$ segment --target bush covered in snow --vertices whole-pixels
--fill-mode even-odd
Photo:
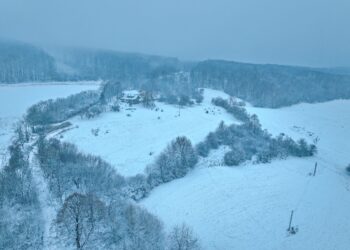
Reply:
[[[227,112],[233,114],[237,119],[242,121],[243,122],[249,122],[250,118],[250,116],[247,112],[245,108],[243,106],[236,104],[238,105],[231,104],[226,100],[222,98],[218,97],[212,99],[212,103],[217,106],[224,108]]]
[[[346,168],[347,173],[350,174],[350,163]]]
[[[148,182],[152,188],[159,185],[159,184],[168,182],[175,179],[183,177],[194,167],[197,162],[197,154],[192,145],[189,139],[185,137],[178,137],[172,141],[162,153],[156,159],[155,163],[148,167],[147,172],[148,178]]]
[[[81,112],[81,117],[84,118],[88,119],[92,119],[99,116],[100,115],[105,111],[105,108],[101,105],[97,104],[90,107],[85,111],[82,114]]]
[[[236,166],[245,161],[246,159],[244,151],[240,149],[232,149],[232,150],[226,153],[224,157],[224,161],[227,166]]]
[[[192,229],[188,226],[185,224],[183,224],[179,226],[175,226],[170,233],[168,237],[168,249],[171,250],[200,250],[201,248],[199,242],[199,241],[194,234]]]
[[[208,156],[210,149],[210,145],[207,144],[209,143],[201,142],[196,145],[196,151],[199,156],[206,157]]]

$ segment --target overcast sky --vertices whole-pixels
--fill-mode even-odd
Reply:
[[[350,0],[0,0],[0,36],[38,43],[106,48],[122,51],[130,51],[174,56],[184,59],[226,59],[249,62],[317,66],[350,66]]]

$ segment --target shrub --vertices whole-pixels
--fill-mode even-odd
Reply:
[[[350,163],[346,168],[347,173],[350,174]]]
[[[196,151],[199,156],[206,157],[208,156],[210,150],[209,145],[205,142],[202,142],[198,143],[196,147]]]
[[[225,154],[224,159],[225,164],[229,166],[236,166],[245,161],[245,152],[240,149],[233,149]]]

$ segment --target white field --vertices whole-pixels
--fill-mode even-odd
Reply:
[[[264,128],[275,134],[284,132],[295,138],[304,137],[311,141],[318,136],[320,140],[318,144],[319,154],[311,158],[289,158],[285,160],[276,160],[269,164],[253,165],[248,163],[243,166],[230,168],[218,166],[225,149],[222,148],[212,153],[210,158],[200,161],[197,168],[185,177],[163,185],[153,190],[150,196],[140,203],[150,211],[159,216],[168,230],[174,225],[184,222],[192,226],[205,249],[218,249],[301,250],[345,250],[350,249],[350,176],[345,173],[344,168],[350,161],[350,101],[339,100],[320,104],[302,104],[276,110],[250,107],[247,110],[258,115]],[[286,231],[291,210],[295,211],[293,225],[299,227],[299,233],[288,236]],[[315,177],[309,176],[317,160],[318,169]]]
[[[350,177],[343,170],[350,161],[350,101],[339,100],[320,104],[302,104],[276,110],[248,107],[248,111],[257,114],[264,128],[275,134],[283,132],[297,139],[303,137],[311,141],[319,137],[317,156],[310,158],[289,158],[285,160],[277,160],[269,164],[254,165],[247,163],[242,166],[232,168],[221,166],[223,154],[229,149],[224,147],[212,152],[208,158],[201,159],[196,169],[183,178],[156,188],[141,204],[163,221],[167,230],[176,224],[184,222],[192,226],[205,249],[229,249],[294,250],[327,249],[348,250],[350,245]],[[71,121],[80,127],[63,133],[63,139],[75,143],[80,150],[100,156],[110,162],[124,175],[129,176],[141,172],[168,143],[177,136],[182,135],[188,136],[195,143],[201,141],[207,133],[215,129],[220,121],[224,120],[227,124],[237,121],[224,111],[210,104],[211,97],[226,96],[218,91],[206,90],[204,104],[180,110],[180,117],[177,107],[156,103],[163,112],[150,111],[137,105],[135,110],[123,110],[119,113],[107,113],[93,120],[82,120],[77,117]],[[85,90],[97,88],[96,83],[78,83],[70,85],[0,85],[0,151],[8,146],[12,132],[12,124],[21,117],[29,106],[41,100],[65,96]],[[298,226],[299,232],[295,235],[287,236],[286,230],[291,209],[295,211],[293,226]],[[318,170],[315,177],[309,176],[317,160]],[[91,129],[100,128],[99,136],[92,135]],[[151,157],[148,152],[154,152]],[[205,110],[211,111],[206,115]]]
[[[76,117],[70,120],[73,124],[73,129],[68,131],[63,134],[63,140],[76,144],[79,150],[88,153],[101,156],[115,167],[118,172],[125,176],[131,176],[143,172],[146,166],[154,161],[156,156],[166,147],[169,142],[179,136],[187,136],[194,144],[202,141],[209,132],[215,130],[221,121],[230,124],[237,121],[229,114],[225,110],[212,105],[210,100],[214,97],[220,96],[227,97],[224,93],[212,90],[205,90],[204,94],[205,98],[202,104],[180,109],[176,106],[159,103],[155,103],[159,111],[147,109],[139,105],[134,105],[131,110],[126,106],[122,106],[121,112],[109,112],[91,120],[86,120]],[[93,135],[91,129],[100,129],[98,136]],[[210,113],[205,113],[207,109]]]
[[[15,84],[0,84],[0,166],[6,161],[5,156],[6,149],[9,145],[13,132],[13,124],[22,117],[30,106],[42,100],[53,99],[60,97],[65,97],[71,94],[78,93],[84,90],[93,89],[97,89],[100,82],[85,82],[59,82],[37,83]]]

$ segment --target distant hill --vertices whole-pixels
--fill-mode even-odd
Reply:
[[[253,64],[219,60],[211,60],[190,63],[182,62],[175,58],[132,53],[118,52],[112,50],[63,48],[57,49],[44,49],[31,45],[17,42],[0,40],[0,83],[15,83],[36,81],[95,80],[107,80],[113,79],[121,82],[126,86],[137,88],[146,85],[150,89],[158,90],[162,88],[173,89],[190,89],[196,87],[207,87],[222,90],[231,95],[239,97],[257,106],[277,108],[275,107],[287,106],[302,102],[321,102],[336,99],[350,99],[350,68],[315,68],[273,65]],[[179,82],[179,71],[189,76],[186,81]]]
[[[265,65],[242,63],[226,61],[208,60],[197,64],[191,71],[191,77],[193,84],[200,86],[220,89],[231,95],[237,96],[257,106],[269,107],[273,108],[295,104],[301,102],[319,102],[337,99],[350,99],[350,75],[322,72],[318,69],[300,67],[273,65]]]
[[[31,45],[23,43],[10,41],[0,40],[0,83],[14,83],[18,82],[39,81],[46,81],[59,79],[55,69],[55,60],[41,49]]]
[[[141,81],[145,79],[154,78],[158,77],[160,75],[170,74],[178,71],[182,64],[175,58],[157,56],[134,53],[117,52],[112,50],[90,49],[62,49],[49,51],[61,65],[65,65],[72,69],[76,72],[71,75],[83,80],[114,79],[121,81],[132,82],[137,85],[136,81]]]

